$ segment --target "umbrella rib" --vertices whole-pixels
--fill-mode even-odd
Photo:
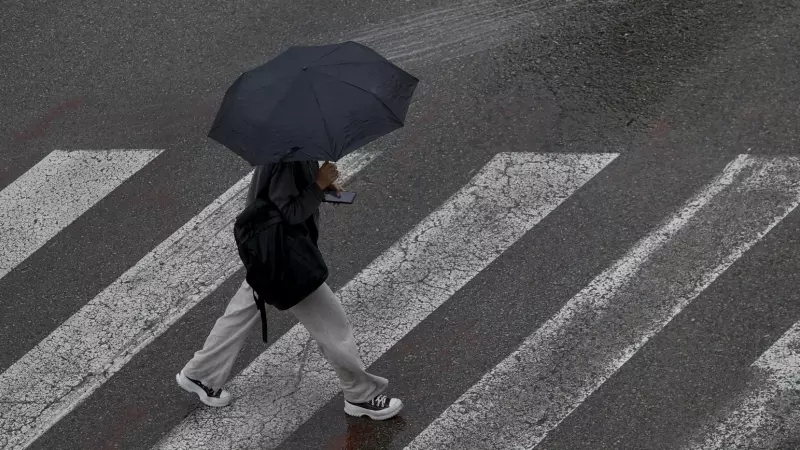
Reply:
[[[402,126],[403,123],[396,115],[383,101],[383,100],[374,93],[367,90],[363,88],[341,79],[332,76],[323,72],[318,71],[314,70],[314,72],[321,74],[333,79],[351,86],[356,88],[362,91],[370,94],[379,101],[384,108],[389,112],[396,122]],[[312,67],[308,69],[313,70]]]
[[[299,80],[296,78],[290,82],[285,91],[284,91],[281,96],[273,105],[276,106],[284,102],[290,91],[291,91],[292,86]],[[269,122],[269,119],[271,119],[275,112],[275,107],[269,110],[264,118],[264,122]],[[257,91],[263,89],[267,87],[260,87]]]
[[[320,111],[320,115],[322,119],[323,123],[330,146],[336,146],[332,139],[329,128],[320,104],[314,85],[310,77],[308,77],[308,82],[310,86],[315,99],[315,101]],[[333,159],[335,159],[331,154],[326,151],[325,153]],[[336,149],[333,150],[336,152]]]
[[[319,57],[316,61],[319,61],[333,53],[340,50],[342,47],[342,45],[338,45],[338,46],[329,52]]]

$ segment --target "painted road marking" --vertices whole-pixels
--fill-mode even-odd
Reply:
[[[100,293],[0,375],[0,447],[29,445],[98,388],[139,352],[242,267],[231,230],[236,216],[243,207],[252,173],[250,172]],[[376,158],[381,152],[364,151],[352,153],[338,162],[343,183]]]
[[[349,315],[365,364],[371,364],[565,200],[616,158],[618,154],[570,154],[502,153],[497,155],[461,190],[367,267],[337,293]],[[198,409],[168,434],[156,447],[164,449],[231,449],[272,448],[278,445],[299,426],[339,392],[338,380],[302,325],[298,324],[273,344],[226,387],[237,398],[226,409]]]
[[[676,215],[640,241],[623,257],[592,281],[517,349],[465,393],[410,444],[407,449],[462,449],[533,448],[540,442],[688,304],[800,203],[800,158],[762,158],[742,155],[729,164],[720,176],[688,202]]]
[[[160,154],[163,150],[89,150],[67,151],[55,150],[0,192],[0,279],[35,252],[66,227]]]
[[[770,448],[788,448],[787,442],[800,443],[800,411],[797,407],[800,402],[800,321],[792,326],[787,332],[756,360],[753,366],[756,376],[750,390],[744,395],[733,402],[724,412],[720,421],[710,424],[710,429],[698,443],[688,447],[694,450],[708,450]]]
[[[514,39],[516,30],[522,27],[529,28],[547,20],[557,11],[573,4],[568,0],[555,0],[551,1],[531,0],[520,3],[511,3],[504,1],[468,0],[459,4],[451,4],[410,14],[365,30],[352,39],[375,48],[392,61],[405,64],[421,61],[432,61],[441,62],[487,50]]]

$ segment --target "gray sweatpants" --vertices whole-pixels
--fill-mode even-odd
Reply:
[[[317,343],[322,353],[337,374],[346,400],[356,403],[364,402],[383,392],[388,384],[388,380],[368,373],[360,357],[350,324],[340,302],[326,283],[289,310],[304,326]],[[228,379],[235,360],[253,326],[260,323],[260,313],[253,299],[253,290],[245,280],[226,308],[224,315],[217,320],[204,345],[185,366],[183,370],[187,377],[198,380],[213,389],[220,389]]]

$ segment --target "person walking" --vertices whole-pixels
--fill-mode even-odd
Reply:
[[[375,420],[384,420],[396,416],[403,407],[402,400],[384,395],[388,383],[387,379],[367,372],[360,356],[349,321],[339,299],[324,281],[316,290],[300,301],[292,301],[288,304],[282,299],[264,300],[280,309],[288,309],[308,331],[315,341],[323,355],[336,372],[344,397],[344,412],[352,416],[366,416]],[[218,318],[202,349],[196,352],[175,377],[179,386],[188,392],[197,394],[202,402],[213,407],[222,407],[231,403],[231,395],[223,387],[229,376],[235,360],[252,328],[261,318],[261,311],[254,300],[253,289],[245,279],[229,303],[222,317]],[[338,170],[335,164],[326,161],[321,167],[317,161],[274,162],[257,166],[250,184],[247,197],[248,206],[258,197],[267,198],[279,209],[283,220],[292,225],[304,225],[315,245],[319,235],[319,207],[324,198],[323,191],[331,189],[342,191],[337,182]]]

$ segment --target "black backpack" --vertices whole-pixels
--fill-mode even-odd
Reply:
[[[285,310],[296,304],[320,287],[328,278],[328,269],[316,244],[311,238],[305,224],[290,224],[284,221],[278,208],[269,200],[268,196],[259,192],[257,198],[237,216],[234,226],[234,233],[239,255],[246,269],[246,279],[254,292],[254,299],[261,313],[262,325],[262,340],[267,343],[267,331],[266,304],[270,304],[280,310]],[[297,170],[297,164],[293,164],[293,170]],[[274,175],[275,166],[270,176]]]

